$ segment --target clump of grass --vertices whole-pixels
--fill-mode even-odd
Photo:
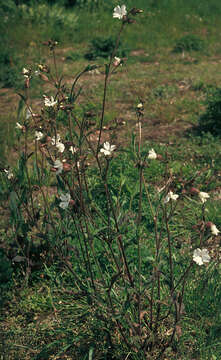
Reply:
[[[22,21],[28,25],[35,25],[39,30],[43,36],[47,36],[59,41],[64,37],[64,33],[66,38],[70,38],[76,30],[78,25],[78,17],[73,10],[66,10],[62,5],[56,4],[51,5],[44,3],[33,2],[29,5],[23,4],[18,6],[16,13],[15,23],[17,20],[18,22]]]
[[[173,49],[173,52],[176,53],[182,53],[186,51],[188,52],[195,51],[201,51],[205,48],[205,44],[204,40],[195,35],[191,34],[188,34],[177,40],[177,41]]]
[[[89,60],[94,60],[99,57],[104,58],[108,58],[112,53],[115,47],[116,39],[115,39],[111,36],[106,38],[102,37],[97,37],[91,40],[88,52],[85,54],[85,58]],[[117,51],[115,55],[119,56],[120,57],[125,57],[128,53],[126,49],[124,49],[121,42],[120,41]]]
[[[214,135],[221,135],[221,88],[215,88],[217,87],[213,88],[209,88],[207,94],[206,100],[205,101],[206,109],[205,113],[200,116],[199,121],[199,127],[200,131],[202,131],[209,132]]]

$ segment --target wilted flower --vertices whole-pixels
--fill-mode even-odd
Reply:
[[[55,145],[60,142],[61,139],[59,134],[57,134],[55,138],[55,136],[51,138],[51,144],[54,145]]]
[[[45,95],[43,95],[44,97],[44,103],[46,107],[52,107],[56,105],[57,104],[57,100],[54,99],[53,96],[49,97]]]
[[[157,157],[157,155],[153,148],[150,150],[149,149],[148,159],[156,159]]]
[[[71,151],[72,155],[73,154],[77,152],[77,148],[72,146],[70,146],[69,151]]]
[[[68,206],[70,202],[71,198],[70,194],[68,193],[64,194],[62,194],[60,195],[60,199],[61,201],[59,205],[62,209],[66,209]]]
[[[56,146],[58,150],[58,152],[59,152],[63,153],[65,149],[65,145],[63,143],[59,142],[56,144]]]
[[[8,179],[10,179],[14,177],[14,176],[11,170],[10,169],[6,170],[8,169],[4,169],[4,171],[6,174]]]
[[[56,170],[56,175],[59,175],[63,170],[63,164],[60,160],[56,160],[54,163],[54,167]]]
[[[113,65],[116,67],[120,65],[121,63],[121,59],[118,57],[114,57],[114,60]]]
[[[32,114],[29,108],[27,108],[26,113],[26,120],[28,120],[32,115]]]
[[[58,151],[62,153],[64,151],[65,147],[65,145],[61,142],[60,141],[60,136],[61,135],[57,134],[57,137],[52,137],[51,142],[51,144],[56,146],[58,150]]]
[[[105,156],[109,156],[113,154],[111,153],[115,150],[116,146],[114,145],[110,145],[109,142],[105,142],[103,145],[103,148],[99,151],[102,152],[103,152]]]
[[[23,125],[22,125],[18,122],[16,122],[16,124],[15,128],[21,130],[24,128]]]
[[[197,264],[201,266],[202,265],[205,263],[208,263],[210,261],[210,257],[207,249],[202,249],[202,250],[198,248],[194,250],[193,255],[193,261],[197,263]]]
[[[221,232],[217,229],[216,225],[210,222],[209,222],[205,225],[210,228],[212,234],[216,236]]]
[[[205,203],[210,196],[208,193],[204,192],[199,192],[198,195],[200,199],[202,202],[203,203]]]
[[[123,17],[127,15],[126,6],[124,5],[123,4],[120,8],[119,4],[118,6],[114,8],[113,17],[114,18],[122,19]]]
[[[172,200],[176,201],[179,196],[180,195],[175,194],[171,191],[169,191],[169,192],[164,200],[164,203],[166,203],[170,201],[171,200]]]
[[[101,72],[97,69],[93,69],[87,72],[90,74],[93,75],[99,75],[100,73]]]
[[[42,139],[44,135],[43,133],[39,131],[35,131],[35,139],[38,141]]]

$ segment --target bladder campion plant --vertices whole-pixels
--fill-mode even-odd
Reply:
[[[152,148],[145,150],[142,141],[142,124],[145,108],[143,101],[136,104],[134,113],[137,118],[137,135],[132,136],[132,144],[129,150],[121,153],[117,145],[108,139],[102,140],[107,97],[107,89],[112,73],[117,71],[122,62],[116,55],[121,35],[125,27],[133,23],[136,15],[141,14],[142,10],[134,8],[127,12],[126,5],[114,7],[113,18],[121,23],[113,51],[105,67],[102,106],[98,128],[88,129],[85,118],[78,118],[74,110],[79,97],[78,82],[85,73],[97,69],[96,65],[88,66],[75,77],[70,88],[64,82],[58,71],[56,61],[56,42],[51,40],[46,42],[54,60],[54,70],[45,64],[40,64],[37,70],[23,68],[25,92],[20,95],[26,110],[25,114],[16,125],[16,130],[20,140],[20,153],[17,167],[4,169],[2,176],[5,194],[8,195],[13,235],[19,247],[19,260],[23,262],[27,282],[32,265],[31,248],[37,238],[47,255],[42,261],[50,263],[58,260],[71,273],[74,292],[85,299],[94,317],[99,320],[101,329],[105,328],[107,342],[112,354],[120,346],[122,356],[137,359],[160,359],[173,342],[176,336],[180,337],[185,288],[188,283],[188,276],[196,266],[206,266],[212,260],[206,247],[208,227],[213,237],[220,233],[215,224],[206,221],[205,204],[209,197],[208,193],[195,188],[190,189],[188,194],[177,193],[176,180],[169,170],[167,154],[163,155],[159,154]],[[174,255],[174,240],[173,229],[176,225],[177,214],[182,211],[182,203],[195,200],[196,210],[202,214],[201,229],[198,242],[193,250],[189,249]],[[33,112],[30,95],[32,76],[39,76],[43,83],[47,82],[54,87],[54,94],[43,95],[41,111]],[[146,170],[150,167],[151,162],[156,162],[162,169],[162,180],[159,189],[158,178],[155,185],[148,178]],[[124,170],[125,163],[132,167],[134,174],[134,182],[132,188],[128,185]],[[114,163],[121,154],[123,159],[117,170],[118,178],[115,183]],[[68,126],[64,128],[58,118],[62,112]],[[96,141],[90,139],[93,131],[98,135]]]

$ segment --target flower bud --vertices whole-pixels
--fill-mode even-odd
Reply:
[[[125,19],[125,23],[126,21],[128,24],[132,24],[137,22],[133,19],[127,18],[129,19]]]
[[[143,10],[142,9],[132,8],[130,11],[131,15],[135,15],[134,16],[140,13],[143,13]]]
[[[29,88],[30,86],[30,79],[29,78],[25,78],[25,85],[24,83],[25,87],[25,88]]]
[[[205,224],[206,228],[210,229],[213,224],[213,223],[209,221],[210,222],[208,222]]]
[[[192,195],[194,195],[197,194],[195,195],[199,194],[200,191],[196,188],[192,187],[193,188],[189,188],[191,189],[189,190]]]
[[[45,74],[41,73],[40,72],[39,76],[43,81],[48,82],[49,80],[47,76]]]
[[[51,172],[56,172],[58,170],[56,168],[52,167],[50,169]]]
[[[51,143],[52,138],[49,136],[46,137],[46,142],[49,143]]]
[[[68,163],[63,163],[63,171],[66,172],[70,171],[71,169],[71,165]]]

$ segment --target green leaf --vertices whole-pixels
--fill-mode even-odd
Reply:
[[[19,200],[17,195],[15,191],[13,191],[10,193],[9,200],[9,206],[11,210],[11,211],[16,212],[17,212]]]
[[[88,360],[92,360],[93,359],[93,355],[94,349],[92,346],[89,351],[89,355]]]
[[[17,119],[20,120],[23,116],[23,115],[25,104],[26,99],[22,94],[18,93],[18,94],[21,98],[18,105],[17,114]]]

